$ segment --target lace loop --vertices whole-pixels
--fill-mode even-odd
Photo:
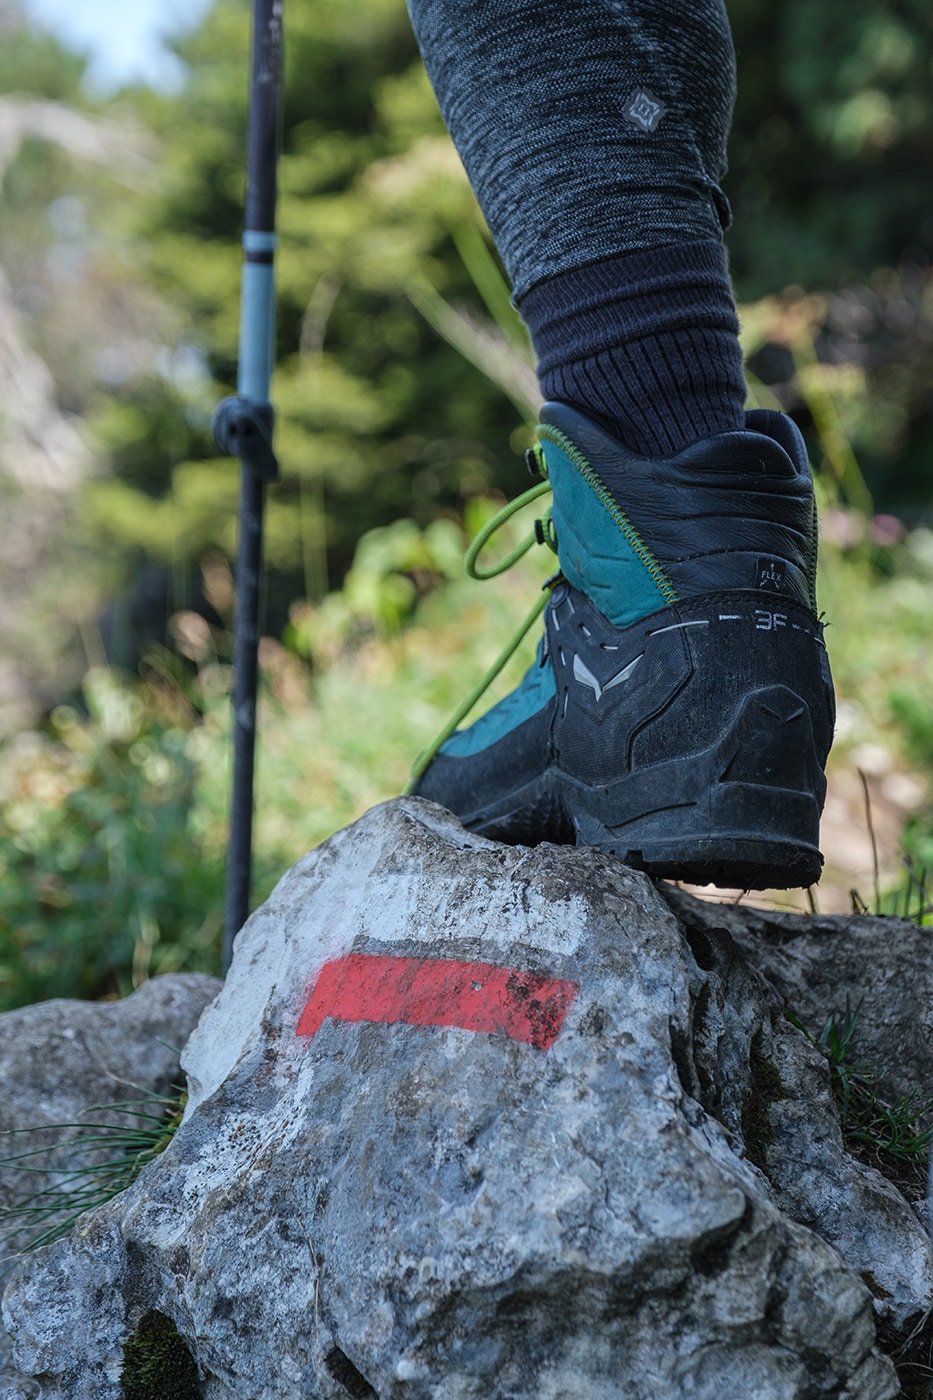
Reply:
[[[485,568],[479,568],[478,558],[483,549],[495,533],[516,513],[551,489],[549,482],[543,481],[521,494],[498,511],[481,529],[474,538],[467,550],[465,557],[466,572],[470,577],[480,580],[487,580],[507,571],[539,540],[537,527],[501,560]],[[546,530],[548,544],[554,531],[550,528],[550,509],[548,509],[541,524]]]

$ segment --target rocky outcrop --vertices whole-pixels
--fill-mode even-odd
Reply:
[[[890,1098],[922,1092],[933,1098],[933,931],[904,918],[868,916],[833,917],[778,915],[746,907],[703,903],[674,889],[666,895],[675,911],[691,927],[726,932],[775,987],[802,1022],[817,1035],[833,1013],[843,1014],[847,1006],[858,1011],[858,1054],[878,1075],[879,1083]]]
[[[88,1146],[88,1137],[106,1138],[107,1125],[116,1130],[138,1125],[153,1096],[171,1096],[183,1078],[179,1064],[180,1052],[207,1004],[222,986],[218,979],[196,974],[163,976],[146,983],[131,996],[119,1002],[95,1003],[55,1000],[0,1015],[0,1232],[0,1278],[9,1275],[17,1252],[57,1220],[54,1215],[16,1220],[11,1212],[38,1188],[62,1188],[75,1170],[115,1155],[106,1145]],[[0,1398],[39,1396],[39,1384],[20,1377],[14,1387],[8,1335],[0,1331]],[[105,1124],[103,1135],[89,1124]]]
[[[21,1263],[3,1298],[23,1398],[32,1377],[48,1400],[117,1400],[125,1357],[154,1331],[191,1353],[204,1400],[335,1400],[376,1395],[381,1400],[655,1400],[659,1397],[882,1400],[899,1394],[893,1365],[875,1349],[875,1324],[909,1330],[933,1301],[933,1259],[927,1235],[911,1207],[884,1178],[845,1153],[824,1059],[785,1018],[782,998],[724,924],[668,902],[648,879],[591,850],[505,847],[468,834],[442,809],[409,798],[382,806],[302,860],[240,933],[229,978],[185,1047],[189,1108],[170,1145],[123,1195],[84,1218],[72,1237]]]
[[[88,1119],[117,1127],[138,1121],[133,1115],[98,1106],[135,1103],[144,1112],[146,1097],[170,1094],[183,1078],[179,1064],[180,1052],[209,1001],[221,988],[220,980],[202,974],[172,975],[148,981],[125,1000],[99,1003],[53,1000],[0,1015],[0,1207],[6,1211],[35,1188],[35,1179],[23,1170],[24,1155],[57,1145],[62,1174],[92,1160],[91,1154],[74,1143],[88,1136]],[[7,1239],[4,1252],[15,1252],[34,1232],[30,1228]]]

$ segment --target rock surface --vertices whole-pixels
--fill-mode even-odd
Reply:
[[[874,1350],[875,1318],[905,1329],[933,1302],[933,1260],[925,1231],[894,1187],[844,1153],[824,1061],[784,1017],[782,1000],[722,927],[679,919],[648,879],[591,850],[505,847],[468,834],[441,809],[407,798],[378,808],[298,863],[238,937],[231,973],[184,1050],[190,1105],[170,1146],[121,1197],[84,1218],[74,1236],[21,1264],[3,1300],[20,1375],[37,1379],[47,1400],[117,1400],[123,1347],[145,1314],[162,1313],[186,1340],[201,1375],[204,1400],[402,1400],[654,1400],[658,1397],[883,1400],[899,1393],[893,1365]]]
[[[91,1107],[137,1100],[151,1094],[170,1094],[181,1079],[179,1053],[207,1004],[221,988],[219,979],[198,975],[166,975],[145,983],[131,996],[119,1002],[100,1003],[54,1000],[0,1014],[0,1206],[0,1211],[9,1211],[40,1185],[60,1184],[66,1172],[94,1160],[95,1152],[82,1146],[66,1147],[89,1130],[80,1126],[82,1119],[122,1126],[139,1120],[109,1109],[88,1115]],[[40,1396],[39,1383],[14,1378],[6,1332],[0,1333],[0,1400]],[[16,1253],[37,1233],[39,1226],[16,1229],[4,1223],[0,1277],[8,1273]],[[7,1159],[41,1149],[43,1155],[30,1159],[46,1170],[52,1161],[59,1171],[40,1180]]]
[[[163,976],[144,983],[134,994],[122,1001],[91,1003],[58,999],[0,1014],[0,1067],[2,1071],[0,1113],[0,1209],[7,1210],[36,1187],[10,1157],[74,1140],[88,1132],[78,1125],[90,1107],[138,1100],[151,1094],[169,1094],[182,1079],[179,1063],[180,1053],[204,1009],[222,985],[218,979],[201,974]],[[128,1121],[125,1113],[94,1112],[93,1121],[122,1125]],[[30,1232],[4,1240],[4,1253],[15,1252]],[[79,1150],[67,1157],[70,1168],[90,1159]]]
[[[694,927],[727,931],[755,966],[763,972],[813,1034],[818,1035],[832,1013],[844,1013],[847,1005],[858,1009],[857,1036],[859,1057],[876,1071],[883,1089],[893,1098],[923,1091],[933,1097],[933,930],[902,918],[862,916],[838,917],[779,915],[744,907],[704,903],[673,890],[669,897],[673,908]]]

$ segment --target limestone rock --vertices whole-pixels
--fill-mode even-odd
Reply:
[[[19,1167],[6,1161],[11,1157],[86,1134],[77,1124],[89,1108],[141,1099],[145,1094],[169,1094],[180,1079],[179,1054],[206,1005],[222,986],[219,980],[202,974],[175,974],[148,980],[131,996],[121,1001],[96,1003],[59,999],[28,1006],[0,1015],[0,1158],[0,1208],[8,1209],[36,1186]],[[93,1114],[94,1120],[117,1125],[128,1121],[125,1115],[105,1111]],[[3,1245],[6,1252],[14,1251],[24,1240],[16,1235]],[[69,1166],[77,1166],[88,1157],[77,1153],[69,1158]],[[60,1124],[77,1125],[62,1131],[52,1131]]]
[[[786,1000],[815,1036],[833,1013],[860,1006],[857,1025],[858,1056],[877,1073],[884,1090],[893,1098],[917,1092],[933,1095],[933,936],[930,929],[896,917],[787,915],[729,905],[707,904],[671,891],[671,904],[693,927],[725,929]]]
[[[591,850],[506,847],[468,834],[442,809],[407,798],[378,808],[298,863],[239,935],[229,977],[183,1051],[191,1099],[174,1141],[123,1196],[84,1218],[74,1236],[21,1265],[3,1300],[19,1373],[39,1380],[46,1400],[118,1400],[122,1346],[153,1310],[172,1321],[197,1362],[205,1400],[492,1400],[655,1400],[659,1397],[884,1400],[899,1393],[893,1365],[873,1349],[876,1315],[903,1327],[933,1302],[933,1261],[925,1231],[896,1191],[844,1153],[823,1060],[784,1018],[781,1000],[728,935],[682,923],[648,879]],[[858,1276],[869,1268],[876,1297]]]
[[[201,974],[161,976],[145,983],[131,996],[119,1002],[89,1003],[58,999],[0,1014],[0,1197],[0,1208],[6,1212],[50,1178],[34,1176],[7,1159],[73,1141],[89,1131],[79,1126],[83,1118],[118,1126],[139,1121],[112,1110],[96,1111],[97,1106],[137,1100],[151,1094],[168,1094],[182,1078],[178,1054],[203,1010],[222,985],[218,979]],[[9,1356],[9,1339],[0,1333],[0,1400],[33,1399],[41,1394],[38,1382],[17,1376]],[[46,1170],[51,1159],[59,1170],[50,1181],[59,1182],[66,1171],[82,1166],[101,1154],[77,1145],[33,1160]],[[38,1225],[17,1230],[0,1225],[3,1242],[0,1276],[8,1273],[16,1253],[38,1232]]]

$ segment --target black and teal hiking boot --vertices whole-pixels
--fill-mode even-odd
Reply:
[[[536,660],[515,691],[469,727],[453,731],[409,790],[451,809],[470,830],[510,843],[556,842],[595,846],[654,876],[742,889],[804,887],[818,880],[822,862],[817,839],[834,718],[832,682],[815,605],[816,529],[812,482],[804,443],[794,424],[780,413],[750,412],[745,429],[696,442],[673,458],[642,460],[576,410],[552,402],[543,407],[535,455],[553,491],[552,525],[561,570],[546,605],[544,634]]]

